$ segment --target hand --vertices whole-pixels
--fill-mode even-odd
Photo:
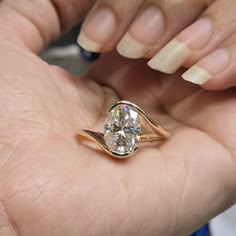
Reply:
[[[41,47],[42,38],[36,41],[36,35],[27,21],[14,30],[14,39],[10,32],[3,31],[1,36],[10,40],[2,39],[0,43],[0,132],[1,136],[0,181],[0,235],[69,235],[176,235],[187,235],[208,220],[234,203],[236,199],[235,156],[235,108],[236,98],[234,90],[214,93],[205,91],[179,80],[179,74],[167,77],[148,69],[143,61],[135,62],[124,59],[114,54],[104,56],[92,66],[84,77],[77,78],[57,67],[48,65],[32,52]],[[101,129],[106,109],[116,101],[121,99],[126,99],[139,105],[152,117],[170,130],[173,137],[160,145],[152,144],[142,148],[134,157],[124,161],[119,161],[108,156],[101,151],[92,149],[77,140],[76,131],[81,128]],[[45,17],[43,21],[44,36],[50,38],[50,30],[54,24],[49,27]],[[16,16],[12,15],[10,25]],[[20,35],[21,29],[24,29],[24,35]]]
[[[181,66],[185,66],[190,69],[182,75],[183,79],[193,83],[201,85],[203,88],[211,90],[220,90],[232,87],[236,85],[235,59],[236,51],[236,27],[235,14],[236,0],[230,0],[226,1],[220,0],[178,0],[174,1],[152,0],[137,0],[133,1],[121,0],[117,1],[103,0],[97,0],[87,17],[83,25],[78,41],[83,47],[91,51],[107,52],[117,47],[118,52],[125,57],[134,58],[147,58],[151,59],[147,64],[152,68],[159,71],[170,74],[175,73]]]

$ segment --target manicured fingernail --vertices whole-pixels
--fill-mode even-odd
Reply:
[[[201,85],[204,84],[215,76],[216,76],[224,71],[226,67],[230,64],[230,56],[227,50],[228,49],[217,49],[217,50],[210,54],[206,57],[204,58],[195,65],[192,67],[182,75],[183,79],[190,82]]]
[[[144,56],[149,50],[151,46],[157,43],[164,31],[164,19],[163,15],[160,10],[156,7],[149,7],[142,12],[137,18],[131,26],[128,32],[122,39],[118,45],[117,49],[120,54],[126,57],[133,58],[139,58]]]
[[[106,8],[102,8],[94,13],[93,15],[88,18],[84,24],[81,32],[78,38],[78,43],[84,48],[89,51],[97,52],[101,51],[104,46],[111,40],[115,32],[116,28],[116,20],[114,15],[111,10],[110,10]]]
[[[213,28],[211,20],[207,18],[202,18],[197,21],[190,26],[182,32],[174,39],[171,41],[163,48],[149,61],[148,65],[154,69],[170,74],[175,72],[193,55],[194,51],[201,50],[207,43],[211,37],[213,32]]]

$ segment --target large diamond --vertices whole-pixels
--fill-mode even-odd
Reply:
[[[107,147],[114,153],[122,156],[128,154],[132,152],[136,149],[137,145],[137,139],[141,132],[141,126],[139,114],[136,108],[132,106],[125,104],[119,104],[112,108],[109,112],[105,124],[104,136]]]

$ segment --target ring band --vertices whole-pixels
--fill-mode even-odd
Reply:
[[[148,142],[159,141],[167,139],[170,137],[170,133],[153,120],[140,108],[136,105],[130,102],[126,101],[119,101],[112,106],[108,111],[107,116],[104,127],[104,133],[91,131],[85,129],[79,130],[78,135],[81,137],[87,138],[93,141],[102,148],[105,152],[114,157],[119,158],[126,158],[132,156],[138,149],[138,143]],[[155,132],[146,134],[142,133],[143,126],[144,127],[148,128],[148,126]]]

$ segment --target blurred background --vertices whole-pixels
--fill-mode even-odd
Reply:
[[[88,52],[82,49],[76,42],[77,37],[80,31],[80,25],[76,27],[72,30],[72,31],[62,37],[57,41],[50,45],[48,49],[44,52],[41,55],[42,58],[50,64],[52,64],[60,66],[66,70],[71,72],[72,73],[77,75],[82,74],[88,65],[90,63],[97,59],[100,56],[97,54]]]

